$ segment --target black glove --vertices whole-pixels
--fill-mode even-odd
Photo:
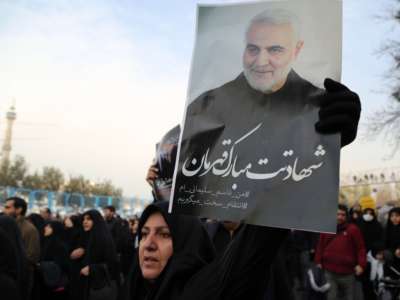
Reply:
[[[358,95],[350,90],[345,86],[340,83],[328,78],[324,82],[326,92],[319,100],[320,109],[319,112],[319,120],[315,125],[315,129],[320,133],[324,134],[341,133],[341,147],[348,145],[356,138],[361,109],[361,103]]]

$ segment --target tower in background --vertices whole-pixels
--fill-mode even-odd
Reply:
[[[1,162],[0,165],[3,165],[4,162],[10,160],[10,155],[12,147],[12,137],[13,125],[16,118],[15,105],[12,105],[9,110],[6,114],[6,127],[4,139],[3,143],[2,148]]]

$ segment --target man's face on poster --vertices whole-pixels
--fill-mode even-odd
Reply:
[[[303,45],[303,41],[299,41],[291,24],[287,23],[283,24],[271,24],[263,22],[255,22],[249,29],[246,35],[246,47],[243,56],[243,62],[244,74],[251,87],[264,93],[269,93],[277,91],[283,86],[292,67],[293,63],[297,57]]]

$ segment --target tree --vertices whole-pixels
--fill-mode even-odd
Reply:
[[[5,160],[0,166],[0,186],[4,186],[21,187],[29,189],[37,190],[39,189],[51,191],[59,191],[63,189],[65,192],[72,193],[77,193],[88,196],[107,196],[122,197],[123,192],[121,188],[116,188],[110,180],[105,180],[101,182],[93,183],[82,175],[70,177],[69,181],[65,185],[65,178],[62,171],[55,167],[43,167],[42,172],[35,171],[33,174],[28,174],[28,166],[25,160],[22,156],[16,156],[14,161]]]
[[[387,107],[376,112],[370,117],[368,127],[368,135],[374,138],[380,135],[382,135],[385,141],[392,150],[390,155],[392,158],[400,146],[400,42],[397,40],[389,40],[384,46],[381,52],[382,53],[389,56],[392,60],[393,64],[388,73],[388,78],[391,82],[390,91],[389,93],[393,102]],[[397,4],[394,14],[392,15],[392,19],[396,24],[396,26],[400,25],[400,0],[396,0]]]
[[[97,183],[91,186],[91,192],[93,195],[110,196],[114,196],[121,197],[122,195],[122,189],[114,187],[114,186],[110,180],[104,180],[103,182]]]
[[[43,189],[43,184],[41,175],[37,172],[34,173],[34,174],[26,176],[23,182],[23,186],[28,189],[35,189],[33,190],[39,189]]]
[[[81,175],[80,175],[76,177],[70,177],[69,182],[65,185],[64,190],[65,192],[72,193],[79,193],[85,195],[89,195],[91,191],[91,185],[90,181],[86,179]]]
[[[23,181],[26,175],[28,170],[28,166],[25,160],[22,156],[17,155],[13,162],[6,160],[0,167],[0,185],[5,186],[12,186],[16,187],[23,183]]]
[[[64,176],[62,172],[58,168],[52,167],[44,167],[42,173],[42,181],[43,189],[55,191],[58,191],[64,184]]]

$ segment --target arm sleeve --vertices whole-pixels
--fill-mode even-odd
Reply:
[[[322,235],[319,236],[319,237],[315,251],[315,259],[314,259],[316,264],[322,264],[322,257],[324,249],[324,245],[323,245],[324,240]]]
[[[356,250],[357,255],[357,259],[358,265],[359,265],[365,270],[367,264],[366,257],[366,250],[364,240],[360,230],[359,231],[358,227],[355,227],[354,230],[353,234]]]
[[[26,252],[27,258],[30,263],[35,264],[39,261],[40,255],[40,242],[39,235],[36,229],[32,228],[33,229],[30,229],[28,234],[25,237],[25,241]]]

